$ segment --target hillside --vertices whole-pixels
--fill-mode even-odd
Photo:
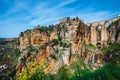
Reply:
[[[14,39],[10,40],[11,39],[7,40],[9,39],[5,40],[7,39],[0,41],[0,79],[2,76],[6,76],[5,77],[9,75],[7,74],[10,74],[13,69],[16,65],[18,61],[18,57],[20,56],[20,52],[19,49],[16,48],[17,40],[18,39]]]

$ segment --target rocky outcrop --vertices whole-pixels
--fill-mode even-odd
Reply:
[[[89,27],[86,26],[80,19],[76,18],[77,19],[73,18],[75,19],[71,19],[69,20],[64,22],[64,20],[60,23],[54,26],[54,27],[53,31],[49,33],[49,36],[48,33],[46,31],[42,31],[41,32],[40,27],[35,28],[31,30],[28,30],[23,33],[23,32],[21,33],[19,39],[18,38],[19,46],[19,47],[21,50],[24,49],[31,44],[34,46],[39,46],[54,39],[58,39],[59,37],[66,40],[71,41],[69,42],[74,43],[76,44],[80,38],[80,36],[83,36],[84,34],[85,39],[85,43],[87,43],[88,44],[90,40],[90,36]]]
[[[19,45],[19,49],[22,50],[24,49],[30,45],[37,46],[39,46],[49,41],[48,40],[49,37],[46,32],[42,32],[38,29],[40,28],[36,28],[32,30],[28,30],[23,33],[21,33],[19,38],[18,39]]]
[[[32,62],[44,63],[46,64],[45,73],[50,73],[55,74],[60,67],[64,65],[68,65],[69,66],[71,62],[77,60],[71,55],[77,54],[80,56],[78,57],[82,59],[88,64],[92,59],[93,53],[89,51],[88,54],[87,54],[85,46],[90,43],[90,35],[91,33],[89,29],[91,28],[87,26],[87,25],[83,23],[83,21],[78,18],[74,18],[72,20],[71,18],[67,19],[61,20],[59,24],[54,25],[54,28],[53,26],[52,31],[50,27],[42,28],[44,27],[38,27],[31,30],[28,30],[23,33],[21,33],[19,39],[18,38],[19,45],[19,49],[22,51],[31,45],[34,47],[38,47],[38,51],[36,55],[36,56],[30,58],[34,61]],[[100,54],[96,55],[98,59],[97,61],[99,64],[99,60],[101,63],[101,58],[98,58],[99,55]],[[30,55],[33,56],[32,54]],[[34,52],[30,52],[32,53]]]

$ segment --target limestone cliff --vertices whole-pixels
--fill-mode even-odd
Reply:
[[[94,36],[92,31],[91,26],[84,24],[84,22],[77,17],[72,19],[67,17],[68,18],[61,19],[59,23],[60,24],[53,25],[49,27],[42,27],[38,26],[31,30],[27,30],[27,31],[21,33],[19,39],[18,37],[19,49],[23,52],[27,50],[27,52],[22,54],[24,54],[25,61],[29,62],[27,63],[33,62],[33,63],[37,62],[41,64],[42,63],[46,64],[45,69],[45,73],[50,73],[55,74],[60,67],[64,65],[70,66],[71,62],[75,61],[79,59],[82,59],[84,63],[83,64],[87,65],[86,67],[84,66],[82,67],[83,69],[87,67],[90,64],[92,64],[94,68],[98,68],[98,67],[102,66],[103,62],[102,63],[103,54],[101,51],[103,44],[101,45],[99,40],[98,46],[97,44],[98,49],[96,49],[96,47],[91,44],[90,45],[94,39],[93,38]],[[117,39],[119,43],[119,39],[117,37]],[[30,60],[26,60],[28,59],[28,56]],[[96,42],[97,41],[93,42],[96,43]],[[20,59],[22,59],[21,57]]]
[[[51,27],[45,27],[47,28],[41,27],[35,27],[34,29],[25,31],[23,34],[23,32],[21,33],[19,38],[18,39],[19,44],[19,48],[22,52],[23,51],[31,45],[35,47],[41,47],[37,49],[37,54],[35,58],[35,62],[41,62],[39,63],[46,62],[47,66],[45,72],[51,72],[53,73],[58,70],[53,71],[55,70],[53,69],[57,69],[61,66],[65,64],[69,65],[72,60],[73,56],[72,55],[77,53],[82,57],[80,58],[85,57],[84,52],[85,54],[85,50],[83,46],[90,43],[90,34],[89,27],[83,23],[83,21],[78,18],[72,18],[74,19],[69,18],[71,19],[66,19],[62,21],[58,24],[57,24],[50,28]],[[50,30],[51,29],[53,30]]]
[[[26,30],[25,32],[21,32],[21,33],[18,39],[19,45],[19,47],[21,50],[24,49],[31,44],[31,45],[35,46],[39,46],[50,41],[54,39],[58,39],[58,37],[59,37],[66,40],[70,41],[71,43],[75,43],[75,45],[78,41],[80,36],[86,35],[84,36],[85,38],[85,43],[88,44],[90,40],[90,34],[89,27],[86,26],[81,20],[77,19],[71,19],[66,22],[64,22],[54,25],[54,28],[52,32],[48,33],[48,31],[41,31],[41,28],[39,27],[35,27],[34,29],[30,30]]]

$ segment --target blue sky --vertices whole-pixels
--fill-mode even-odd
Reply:
[[[39,24],[40,25],[45,25],[54,24],[58,23],[58,20],[65,17],[70,16],[70,17],[74,17],[78,16],[81,19],[86,23],[97,21],[98,21],[111,18],[116,17],[120,14],[120,7],[119,9],[120,4],[120,0],[0,0],[0,37],[10,38],[13,37],[18,37],[19,33],[26,30],[27,29],[31,29],[35,26]]]

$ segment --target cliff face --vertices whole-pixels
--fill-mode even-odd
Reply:
[[[38,28],[34,28],[36,29],[25,31],[27,32],[22,33],[20,37],[18,39],[19,45],[19,49],[22,50],[24,49],[31,44],[31,45],[35,46],[39,46],[47,42],[49,37],[48,38],[47,33],[43,32],[41,32]]]
[[[58,39],[59,36],[61,38],[67,40],[74,44],[78,44],[77,43],[80,38],[80,37],[84,35],[86,45],[87,44],[88,44],[90,40],[90,36],[89,27],[86,26],[81,20],[77,19],[73,19],[69,20],[65,22],[60,23],[55,25],[53,31],[49,33],[48,33],[45,31],[40,31],[40,27],[35,28],[32,30],[28,30],[23,33],[21,33],[19,39],[18,37],[19,47],[21,50],[24,49],[31,44],[34,46],[39,46],[43,44],[53,40],[54,39]]]
[[[23,33],[21,33],[19,38],[18,39],[19,45],[19,49],[22,51],[31,45],[35,47],[41,47],[36,50],[38,50],[36,56],[34,58],[32,57],[31,59],[34,59],[34,62],[43,63],[47,64],[46,65],[45,73],[50,73],[55,74],[60,67],[66,64],[66,65],[70,65],[71,62],[76,60],[76,58],[71,55],[77,55],[78,53],[81,58],[85,58],[85,45],[90,43],[90,30],[89,32],[90,27],[86,26],[81,20],[77,18],[71,19],[70,18],[62,21],[61,20],[59,24],[54,25],[54,27],[50,28],[48,28],[38,27],[31,30],[28,30]],[[28,54],[23,53],[26,55]]]

